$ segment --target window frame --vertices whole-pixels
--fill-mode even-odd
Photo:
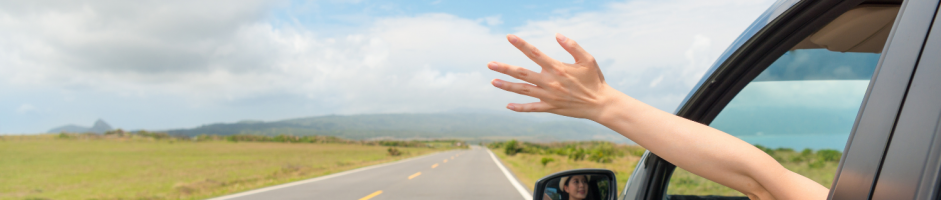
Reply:
[[[898,4],[899,1],[821,0],[817,1],[801,1],[796,3],[758,31],[739,47],[735,48],[738,44],[733,44],[734,51],[722,56],[723,60],[710,70],[675,113],[679,116],[708,125],[739,91],[778,58],[799,42],[843,13],[862,3],[885,3]],[[906,61],[903,54],[915,46],[920,47],[921,43],[892,42],[896,40],[905,40],[912,35],[917,35],[918,31],[905,29],[906,25],[899,29],[902,19],[908,20],[903,13],[912,13],[907,0],[902,6],[870,84],[844,151],[830,197],[832,199],[835,191],[863,192],[867,197],[874,182],[870,182],[868,187],[863,184],[852,186],[846,184],[845,177],[841,183],[840,175],[845,170],[858,170],[861,166],[856,166],[859,162],[880,165],[885,147],[888,143],[888,139],[878,140],[890,136],[890,132],[876,132],[868,135],[856,134],[861,118],[867,123],[894,126],[896,116],[892,112],[898,113],[901,97],[897,96],[895,105],[891,103],[892,98],[888,97],[882,100],[872,94],[878,95],[898,88],[896,83],[903,83],[905,90],[912,76],[902,76],[878,75],[882,73],[900,73],[898,68],[905,68],[904,63],[895,63]],[[656,155],[648,151],[639,162],[619,199],[636,199],[657,200],[664,199],[667,185],[675,166]],[[853,143],[860,139],[876,143],[876,145],[867,147],[858,144],[856,148],[851,148]],[[857,155],[861,158],[851,157],[851,164],[844,164],[847,160],[847,155]],[[864,151],[878,152],[875,154],[856,153]],[[868,175],[875,177],[878,171],[872,171]],[[891,65],[893,69],[883,68],[883,65]],[[862,112],[875,110],[883,112]],[[837,193],[838,198],[844,193]],[[932,14],[935,9],[930,7]],[[913,27],[919,24],[914,22]]]
[[[936,15],[941,4],[938,0],[912,1],[914,10],[907,15],[914,20],[910,24],[922,24],[927,23],[929,25],[906,27],[913,29],[911,34],[920,33],[911,38],[911,46],[904,43],[900,44],[898,48],[906,48],[913,53],[909,55],[899,55],[909,58],[902,66],[913,66],[910,72],[910,79],[896,123],[891,135],[891,141],[886,147],[884,157],[872,190],[871,199],[935,199],[939,198],[941,167],[941,112],[941,92],[937,89],[941,84],[941,62],[941,57],[928,55],[941,55],[941,16]]]
[[[873,193],[880,176],[880,172],[887,156],[886,152],[895,132],[902,106],[910,87],[915,68],[923,49],[925,40],[938,6],[938,0],[906,0],[902,5],[874,75],[852,131],[830,192],[829,199],[869,199],[873,197]]]

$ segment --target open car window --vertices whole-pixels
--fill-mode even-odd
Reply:
[[[873,73],[879,60],[881,51],[898,10],[898,5],[862,5],[845,13],[804,40],[779,57],[736,95],[709,125],[757,146],[790,170],[807,177],[829,188],[834,178],[839,161]],[[670,199],[692,199],[732,197],[745,197],[740,193],[677,167],[669,181],[665,198]]]

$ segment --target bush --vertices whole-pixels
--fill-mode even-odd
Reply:
[[[830,149],[825,149],[817,151],[817,158],[825,162],[838,161],[839,161],[842,155],[839,151],[834,150]]]
[[[555,161],[555,159],[547,157],[543,157],[540,162],[541,162],[541,163],[544,167],[549,163]]]
[[[823,168],[821,167],[825,166],[825,162],[822,160],[817,160],[815,161],[810,163],[807,165],[811,168]]]
[[[808,148],[804,148],[806,149],[802,150],[801,155],[802,156],[808,157],[812,155],[813,153],[814,152],[810,149]]]
[[[569,155],[569,159],[571,159],[575,161],[584,160],[585,156],[585,150],[581,148],[577,148],[575,151],[571,151]]]
[[[506,155],[511,156],[515,155],[516,153],[520,152],[520,148],[518,146],[518,142],[515,140],[509,140],[504,146],[504,150]]]
[[[394,147],[389,147],[387,151],[390,156],[398,156],[402,154],[402,152],[398,150],[398,149]]]

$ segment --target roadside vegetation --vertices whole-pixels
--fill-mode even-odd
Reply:
[[[602,168],[614,171],[617,177],[619,194],[623,188],[645,150],[641,146],[616,144],[610,142],[596,141],[553,143],[535,143],[511,140],[502,142],[494,142],[487,145],[519,179],[524,184],[532,191],[536,181],[543,177],[560,171],[583,168]],[[755,146],[772,156],[786,168],[811,179],[829,188],[832,184],[839,161],[842,155],[839,151],[827,149],[815,151],[808,149],[797,151],[787,148],[772,149],[757,145]],[[671,178],[667,193],[673,195],[700,195],[745,196],[732,189],[706,179],[677,167]]]
[[[502,142],[494,142],[486,145],[493,151],[527,188],[532,191],[536,181],[541,178],[550,174],[566,170],[582,168],[602,168],[614,171],[618,180],[618,184],[622,184],[626,182],[633,170],[640,157],[646,150],[636,145],[626,145],[603,141],[562,142],[558,143],[535,143],[510,140]],[[623,185],[618,185],[620,191]]]
[[[310,178],[376,164],[388,162],[454,148],[467,148],[464,142],[454,140],[410,141],[381,140],[377,141],[351,140],[327,136],[257,136],[251,135],[174,137],[165,133],[140,131],[130,132],[116,130],[103,134],[84,133],[80,134],[66,133],[56,134],[0,136],[0,175],[0,199],[202,199]]]

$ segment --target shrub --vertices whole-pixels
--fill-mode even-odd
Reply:
[[[839,161],[842,155],[839,151],[834,150],[830,149],[825,149],[817,151],[817,158],[825,162],[838,161]]]
[[[387,151],[390,156],[398,156],[402,154],[402,152],[398,150],[398,149],[394,147],[389,147]]]
[[[507,142],[506,143],[504,147],[505,154],[509,156],[512,156],[519,152],[520,152],[520,148],[518,146],[518,142],[515,140],[511,140]]]
[[[585,150],[581,148],[578,148],[574,151],[570,152],[569,157],[569,159],[571,159],[575,161],[584,160],[585,156]]]
[[[547,157],[543,157],[540,162],[541,162],[541,163],[544,167],[549,163],[555,161],[555,159]]]
[[[810,163],[807,165],[811,168],[821,168],[826,165],[825,164],[826,162],[822,160],[817,160],[815,161]]]

